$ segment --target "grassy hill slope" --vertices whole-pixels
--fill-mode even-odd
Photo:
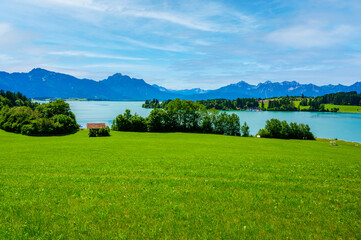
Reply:
[[[327,141],[306,141],[247,138],[213,135],[170,133],[132,133],[112,132],[109,138],[87,138],[87,131],[63,137],[29,137],[0,131],[0,239],[50,239],[160,238],[179,239],[183,238],[268,239],[294,238],[301,239],[361,239],[361,176],[361,146],[349,143],[341,143],[337,146],[330,146]]]
[[[325,109],[327,109],[331,110],[331,108],[339,108],[339,112],[343,112],[356,113],[361,113],[361,106],[357,106],[343,105],[326,104],[325,105]]]

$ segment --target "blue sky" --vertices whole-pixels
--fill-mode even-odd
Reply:
[[[244,0],[204,1],[199,0],[185,1],[155,1],[121,0],[117,1],[95,0],[0,0],[0,70],[11,72],[26,72],[35,67],[39,67],[70,74],[78,77],[99,80],[118,72],[169,88],[175,89],[194,88],[214,89],[227,84],[243,81],[254,84],[266,81],[295,81],[320,85],[333,84],[344,84],[349,85],[361,79],[361,0],[348,0],[258,1]]]

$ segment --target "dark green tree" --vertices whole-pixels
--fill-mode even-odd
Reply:
[[[241,128],[241,132],[243,137],[249,137],[250,135],[249,129],[250,129],[246,122],[245,121]]]

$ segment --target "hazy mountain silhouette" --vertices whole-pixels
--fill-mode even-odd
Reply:
[[[284,96],[288,95],[293,96],[299,96],[303,94],[306,96],[319,96],[329,93],[355,91],[361,93],[361,81],[350,86],[340,85],[329,85],[319,86],[312,84],[301,84],[295,81],[273,82],[267,81],[254,86],[243,81],[225,86],[215,90],[203,90],[198,88],[181,90],[172,90],[156,85],[151,85],[147,83],[142,79],[137,79],[118,73],[113,75],[102,81],[96,81],[88,79],[81,79],[65,74],[49,71],[44,69],[36,68],[27,73],[14,73],[0,72],[0,89],[13,91],[22,93],[29,97],[36,98],[79,98],[111,100],[143,100],[155,98],[162,100],[175,98],[190,99],[194,100],[201,99],[213,99],[217,98],[232,99],[240,97],[258,97],[262,98]]]

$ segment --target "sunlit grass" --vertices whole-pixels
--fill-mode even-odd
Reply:
[[[339,108],[339,112],[350,112],[361,113],[361,106],[357,106],[343,105],[337,105],[329,104],[325,104],[325,109],[331,110],[333,108]]]
[[[113,132],[111,137],[89,138],[86,131],[63,137],[28,137],[0,131],[0,239],[102,239],[121,238],[194,239],[198,238],[253,239],[361,239],[360,196],[361,145],[340,142],[338,146],[330,146],[328,141],[306,141],[247,138],[200,134],[164,133],[131,133]]]

